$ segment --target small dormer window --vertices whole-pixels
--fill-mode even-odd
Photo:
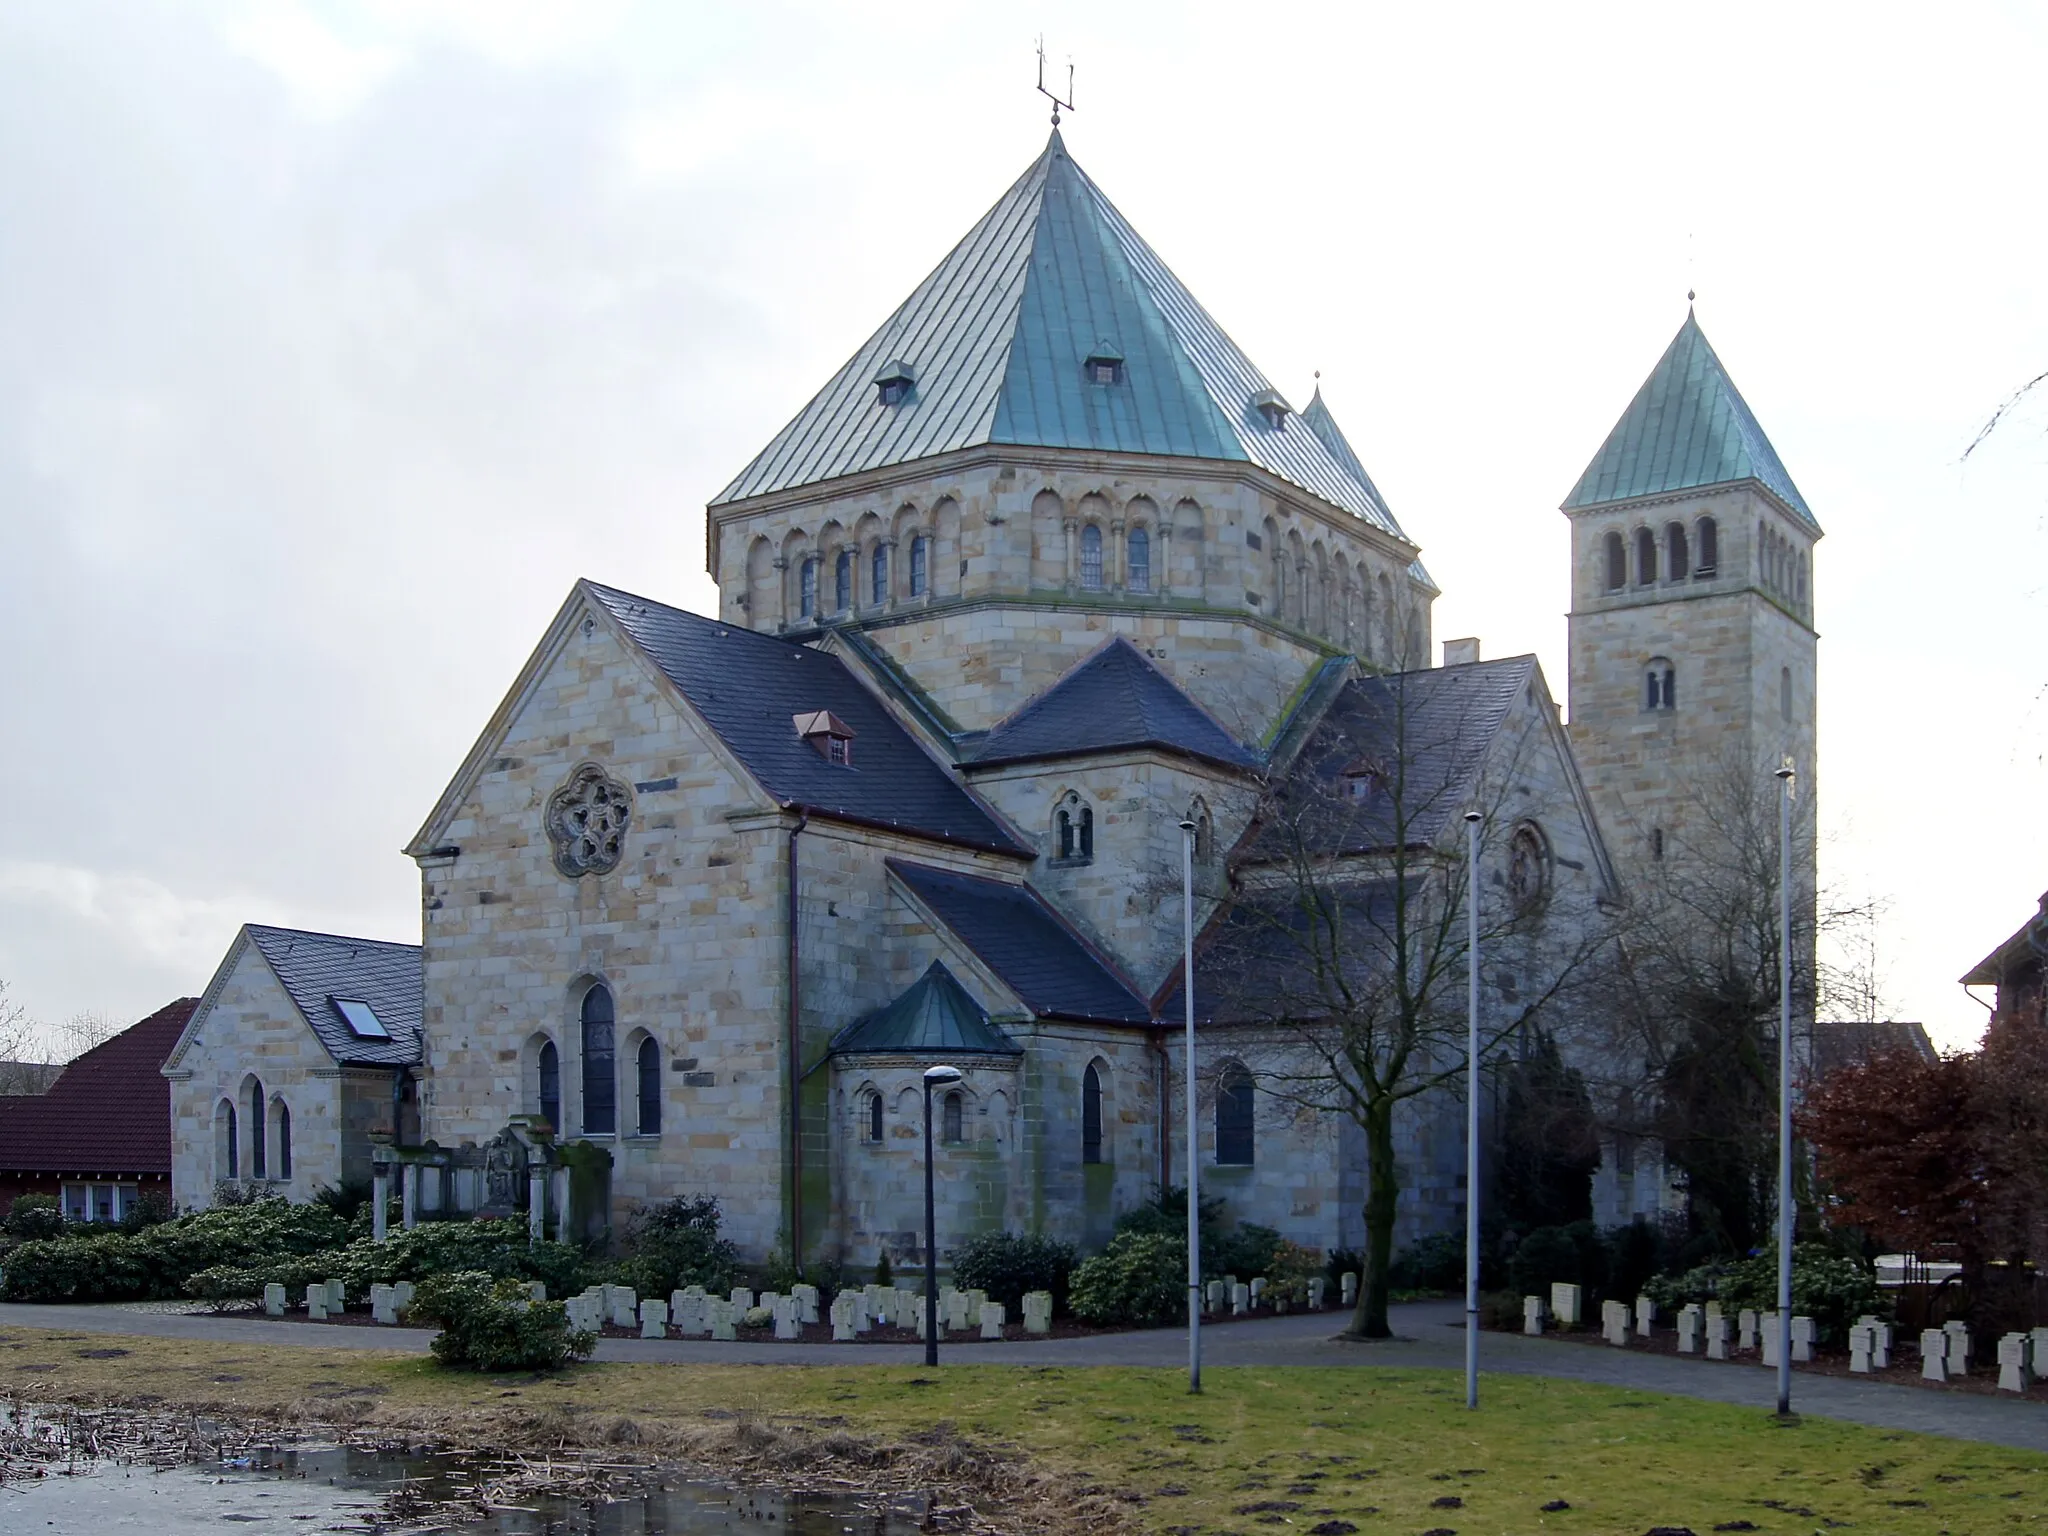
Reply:
[[[1099,386],[1111,386],[1123,383],[1125,376],[1123,355],[1113,344],[1100,339],[1085,361],[1084,371],[1087,382]]]
[[[1361,759],[1348,764],[1342,772],[1344,797],[1354,801],[1367,801],[1386,789],[1388,780],[1384,767],[1376,762]]]
[[[893,359],[875,375],[874,381],[879,393],[879,403],[884,406],[896,406],[908,401],[914,390],[916,379],[914,370],[907,363]]]
[[[1269,428],[1277,429],[1283,426],[1292,409],[1278,391],[1266,388],[1254,395],[1251,402],[1253,408],[1263,416]]]
[[[853,730],[828,711],[821,710],[796,714],[792,719],[797,734],[833,766],[850,766]]]

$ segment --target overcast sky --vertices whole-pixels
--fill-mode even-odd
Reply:
[[[1320,368],[1326,397],[1443,588],[1437,634],[1481,636],[1490,655],[1535,650],[1563,694],[1567,527],[1555,509],[1684,317],[1685,292],[1818,517],[1824,882],[1889,902],[1877,941],[1893,1010],[1962,1045],[1984,1020],[1954,979],[2024,920],[2048,879],[2044,845],[2048,408],[2024,412],[1965,463],[1962,452],[2001,399],[2048,366],[2039,87],[2048,72],[2048,11],[1970,6],[1333,6],[533,5],[507,0],[219,5],[0,1],[0,979],[43,1020],[91,1009],[129,1019],[202,987],[243,920],[418,939],[417,872],[400,853],[578,575],[709,611],[701,509],[1040,152],[1047,116],[1032,88],[1035,34],[1079,69],[1069,149],[1286,395],[1305,402]]]

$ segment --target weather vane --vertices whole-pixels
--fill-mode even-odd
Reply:
[[[1057,130],[1061,121],[1060,113],[1062,109],[1070,112],[1076,110],[1073,100],[1074,92],[1073,85],[1074,67],[1070,58],[1068,65],[1069,78],[1064,99],[1054,91],[1047,88],[1045,81],[1046,56],[1041,34],[1037,44],[1038,64],[1037,90],[1053,102],[1052,125]]]

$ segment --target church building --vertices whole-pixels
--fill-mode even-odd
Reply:
[[[403,1182],[409,1210],[525,1210],[537,1230],[595,1236],[644,1201],[711,1193],[748,1257],[912,1258],[921,1252],[924,1068],[960,1068],[935,1105],[941,1232],[1034,1231],[1099,1245],[1119,1213],[1185,1177],[1180,1038],[1184,880],[1205,955],[1215,955],[1278,802],[1314,792],[1383,820],[1392,776],[1427,786],[1434,810],[1346,853],[1461,847],[1464,808],[1486,798],[1483,878],[1530,914],[1528,944],[1570,944],[1569,916],[1625,899],[1625,873],[1607,844],[1678,825],[1669,783],[1726,739],[1783,741],[1810,764],[1813,738],[1812,517],[1691,318],[1572,495],[1572,700],[1567,727],[1532,656],[1482,660],[1474,640],[1433,647],[1431,576],[1318,392],[1299,410],[1246,357],[1074,161],[1056,130],[1043,152],[844,366],[707,507],[715,616],[579,579],[405,851],[420,868],[422,927],[416,948],[250,927],[237,940],[172,1056],[177,1200],[203,1205],[219,1180],[277,1180],[277,1117],[296,1127],[291,1191],[375,1170]],[[1360,1243],[1365,1157],[1355,1128],[1275,1088],[1271,1033],[1197,960],[1201,1058],[1193,1154],[1232,1213],[1319,1248]],[[1402,1112],[1403,1240],[1455,1224],[1463,1205],[1462,1106],[1446,1097]],[[1653,1209],[1666,1192],[1625,1190],[1604,1170],[1603,1209]],[[1426,753],[1388,734],[1395,711],[1431,736]]]

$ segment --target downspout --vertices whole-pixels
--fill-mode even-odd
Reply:
[[[1156,1096],[1158,1112],[1158,1187],[1163,1192],[1171,1188],[1171,1094],[1170,1065],[1163,1026],[1156,1021],[1151,1042],[1156,1058]]]
[[[789,1081],[791,1148],[791,1265],[798,1276],[802,1277],[803,1229],[803,1170],[801,1091],[802,1081],[800,1018],[801,999],[798,838],[808,826],[808,814],[801,811],[790,830],[787,844],[788,994],[787,1039]]]

